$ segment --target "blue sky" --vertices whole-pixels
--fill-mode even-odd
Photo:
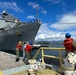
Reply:
[[[47,41],[58,40],[64,40],[65,38],[65,33],[69,32],[71,33],[73,38],[76,39],[76,0],[0,0],[0,12],[2,12],[5,8],[6,10],[6,11],[12,14],[16,17],[20,18],[21,21],[26,22],[32,20],[36,18],[36,8],[38,8],[38,19],[42,20],[42,23],[38,32],[36,36],[35,40],[43,40]]]

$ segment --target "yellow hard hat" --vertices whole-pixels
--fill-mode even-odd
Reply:
[[[19,44],[22,44],[21,40],[20,42],[19,40]]]

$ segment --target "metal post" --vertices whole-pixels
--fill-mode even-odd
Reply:
[[[60,50],[60,72],[62,72],[62,50]]]
[[[33,58],[34,60],[36,58],[39,53],[41,49],[40,47],[39,49]]]
[[[42,63],[44,63],[44,51],[42,47]]]

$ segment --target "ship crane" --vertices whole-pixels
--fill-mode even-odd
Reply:
[[[63,69],[64,75],[76,75],[75,64],[76,66],[76,54],[71,52],[71,53],[68,54],[66,58],[67,59],[64,59]]]

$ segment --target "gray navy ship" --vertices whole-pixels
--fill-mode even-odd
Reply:
[[[2,11],[4,12],[0,13],[0,50],[15,50],[15,47],[18,41],[20,41],[20,40],[25,42],[29,41],[28,42],[32,41],[30,42],[34,42],[35,37],[41,24],[41,21],[37,19],[32,22],[31,20],[28,24],[28,22],[21,22],[20,19],[13,17],[10,13],[9,15],[6,11]]]

